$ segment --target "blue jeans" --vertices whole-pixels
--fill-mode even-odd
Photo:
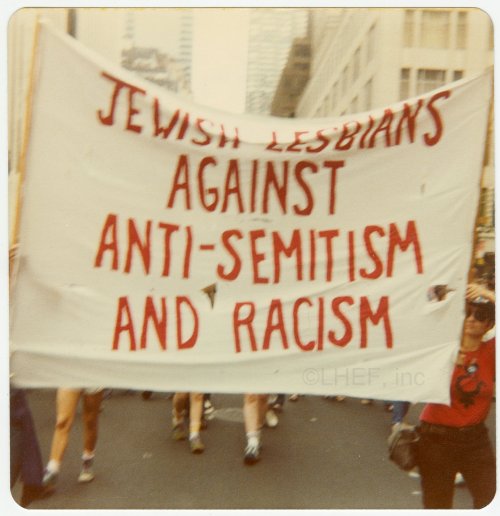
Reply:
[[[402,401],[394,401],[390,403],[393,405],[392,418],[392,424],[401,423],[408,412],[410,406],[410,402]]]
[[[10,392],[10,455],[11,459],[10,480],[11,488],[20,475],[25,486],[41,486],[43,475],[43,463],[38,441],[31,413],[24,390],[11,387]]]

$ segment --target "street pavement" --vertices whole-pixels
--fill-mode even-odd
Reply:
[[[215,394],[211,398],[216,409],[207,429],[201,434],[207,450],[201,455],[191,455],[187,442],[175,442],[170,438],[171,401],[166,394],[156,393],[146,402],[137,391],[112,391],[111,396],[105,400],[100,418],[100,431],[95,464],[96,477],[93,482],[83,485],[77,483],[82,447],[82,425],[80,412],[75,421],[56,491],[50,498],[34,502],[29,508],[51,510],[56,509],[422,509],[419,480],[408,476],[388,460],[386,440],[390,429],[390,415],[379,400],[367,406],[352,398],[339,402],[314,396],[300,397],[297,402],[286,402],[277,428],[264,428],[262,459],[256,465],[248,466],[243,463],[244,435],[241,406],[242,396]],[[55,414],[55,390],[36,390],[29,393],[29,401],[33,413],[44,460],[48,458]],[[471,508],[471,497],[464,487],[455,489],[454,509]],[[495,403],[487,421],[491,436],[495,436]],[[417,422],[421,404],[411,407],[408,422]],[[19,500],[20,486],[16,485],[13,491],[14,498]]]

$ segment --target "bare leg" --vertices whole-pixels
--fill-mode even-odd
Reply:
[[[69,435],[74,419],[79,399],[82,391],[79,389],[69,389],[61,388],[57,390],[56,401],[56,423],[52,441],[50,456],[50,464],[54,467],[48,468],[57,471],[62,461],[68,443]]]
[[[175,393],[173,399],[173,407],[172,414],[174,422],[174,425],[179,423],[183,421],[186,413],[187,404],[189,395],[189,393],[181,392],[183,393]]]
[[[190,434],[198,434],[200,431],[203,412],[203,393],[190,393],[190,424],[189,426],[190,430]]]
[[[199,454],[204,451],[204,445],[199,434],[200,430],[203,413],[203,400],[204,398],[202,393],[190,393],[190,413],[189,436],[190,446],[192,453]]]
[[[172,438],[178,441],[187,439],[186,427],[185,429],[184,421],[186,413],[187,406],[189,398],[189,393],[175,393],[173,397],[172,410]]]
[[[103,395],[103,391],[100,391],[94,394],[84,394],[83,403],[84,442],[84,457],[90,458],[93,457],[97,441],[98,433],[98,422],[100,407]]]
[[[244,400],[243,409],[245,429],[246,433],[259,431],[263,425],[266,409],[267,411],[267,405],[268,395],[256,394],[244,394]]]
[[[254,464],[260,459],[260,435],[268,403],[268,395],[254,394],[245,394],[244,397],[243,409],[245,428],[247,440],[247,445],[245,451],[244,462],[249,465]]]

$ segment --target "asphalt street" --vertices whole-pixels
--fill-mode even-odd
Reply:
[[[403,472],[388,460],[386,440],[390,430],[390,415],[379,400],[367,407],[352,397],[340,402],[313,396],[302,397],[296,402],[287,401],[277,427],[264,429],[262,460],[254,466],[243,464],[244,435],[241,406],[242,396],[214,394],[212,398],[216,411],[202,437],[207,449],[200,455],[191,455],[187,442],[174,442],[170,436],[171,424],[170,419],[171,401],[166,394],[156,393],[146,402],[138,392],[114,391],[104,403],[100,419],[100,432],[95,466],[96,476],[93,482],[83,485],[77,483],[82,446],[81,417],[77,417],[71,435],[56,492],[49,498],[33,502],[31,509],[58,509],[422,509],[419,481]],[[55,415],[55,390],[35,390],[28,394],[45,462],[48,456]],[[471,508],[471,498],[466,488],[456,488],[454,508]],[[487,421],[491,436],[495,436],[495,404]],[[408,422],[416,422],[422,406],[411,407]],[[19,499],[20,485],[13,489],[14,498]]]

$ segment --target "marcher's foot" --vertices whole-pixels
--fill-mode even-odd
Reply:
[[[465,484],[465,480],[463,476],[460,472],[458,472],[455,477],[455,478],[454,482],[455,486],[464,486]]]
[[[409,477],[417,479],[421,477],[420,476],[418,469],[414,468],[408,472],[408,475]]]
[[[277,402],[273,404],[272,405],[272,409],[276,412],[282,412],[283,408],[283,405],[281,403]]]
[[[183,423],[182,422],[173,426],[172,433],[172,439],[177,441],[186,440],[188,436],[188,434],[185,427]]]
[[[194,454],[200,454],[204,452],[205,447],[199,435],[192,438],[190,438],[190,444],[191,452]]]
[[[88,459],[83,461],[82,468],[78,477],[78,482],[81,483],[87,483],[92,481],[95,477],[95,475],[93,471],[93,459]]]
[[[346,397],[346,396],[341,395],[337,395],[336,397],[335,395],[335,400],[339,402],[341,402],[345,401]]]
[[[299,397],[299,394],[293,394],[289,396],[289,401],[296,402],[294,401],[298,401]]]
[[[265,425],[270,428],[274,428],[278,425],[279,421],[279,420],[276,414],[273,409],[269,409],[266,411],[265,418]]]
[[[49,488],[50,489],[55,490],[58,478],[58,473],[54,471],[46,470],[45,469],[44,475],[42,480],[42,484],[45,488]]]
[[[214,408],[210,400],[208,399],[207,398],[204,402],[203,409],[204,415],[209,415],[213,413],[215,409]]]
[[[259,461],[260,459],[260,445],[252,445],[248,444],[245,450],[244,457],[244,463],[247,465],[252,465]]]
[[[147,401],[148,400],[150,399],[152,395],[152,391],[142,391],[141,395],[143,400]]]
[[[28,485],[24,485],[22,491],[20,503],[20,507],[27,508],[34,500],[46,498],[54,493],[55,489],[54,486],[46,486],[42,485],[36,486]]]
[[[371,399],[362,399],[361,402],[361,404],[365,405],[369,405],[373,404],[373,400]]]

